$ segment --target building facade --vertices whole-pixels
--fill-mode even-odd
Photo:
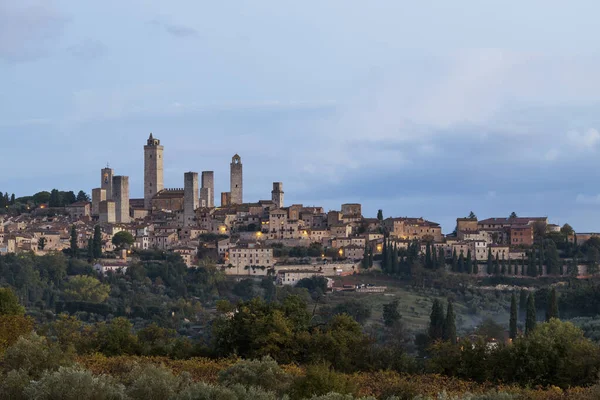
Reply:
[[[146,146],[144,146],[144,200],[146,210],[152,210],[152,198],[160,191],[164,189],[164,178],[163,159],[164,147],[160,145],[160,140],[154,138],[151,132]]]

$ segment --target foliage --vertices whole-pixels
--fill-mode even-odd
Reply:
[[[370,317],[372,312],[370,307],[363,302],[355,299],[352,299],[339,304],[333,309],[333,314],[336,315],[346,314],[352,317],[356,321],[361,324],[364,324]]]
[[[112,244],[116,247],[121,249],[127,246],[131,246],[134,244],[135,240],[132,235],[132,234],[127,231],[120,231],[115,234],[112,239]]]
[[[67,300],[97,303],[102,303],[108,298],[110,291],[110,286],[107,284],[102,284],[98,279],[91,276],[79,275],[70,278],[65,285],[64,295]]]
[[[299,399],[310,398],[314,396],[322,396],[333,392],[343,394],[356,394],[357,388],[349,377],[334,371],[326,364],[317,364],[306,367],[305,375],[295,382],[291,390],[292,398]]]
[[[401,315],[398,309],[399,304],[399,300],[395,300],[390,303],[384,304],[383,307],[383,313],[384,325],[387,327],[391,327],[397,324],[401,320]]]
[[[288,391],[293,381],[293,377],[282,369],[272,358],[267,356],[259,360],[242,361],[230,367],[219,374],[219,383],[226,386],[242,385],[248,387],[260,387],[265,390],[277,393],[281,396]]]
[[[14,291],[9,288],[0,288],[0,315],[23,315],[25,310],[21,305],[18,298],[15,294]]]

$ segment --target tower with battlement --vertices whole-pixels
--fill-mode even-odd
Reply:
[[[164,188],[164,180],[163,155],[164,147],[160,145],[160,140],[154,138],[151,132],[149,138],[147,141],[147,145],[144,146],[144,207],[148,210],[152,210],[152,200],[153,196]]]
[[[113,179],[113,197],[115,205],[115,217],[117,223],[130,223],[130,219],[129,184],[129,178],[126,176],[115,176]]]
[[[235,154],[232,159],[230,166],[230,204],[243,204],[243,174],[241,158],[238,154]]]
[[[184,174],[184,222],[184,226],[191,226],[195,225],[194,221],[195,217],[195,210],[199,207],[198,188],[198,172],[188,172]]]
[[[107,200],[106,195],[106,190],[101,188],[95,188],[93,189],[92,190],[92,204],[91,215],[95,217],[99,216],[100,209],[99,208],[101,202]]]
[[[283,183],[281,182],[273,182],[273,189],[271,193],[272,195],[272,200],[278,208],[283,208],[284,206],[284,200]]]
[[[214,207],[214,171],[203,171],[202,173],[200,195],[200,207],[207,207],[211,208]]]
[[[101,184],[100,188],[105,190],[105,200],[112,200],[113,196],[113,184],[114,170],[108,167],[108,164],[107,167],[101,170]]]

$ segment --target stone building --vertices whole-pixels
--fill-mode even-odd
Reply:
[[[241,158],[237,153],[232,157],[232,161],[230,165],[230,194],[231,192],[230,204],[243,204],[243,172]]]
[[[115,204],[115,214],[117,223],[130,223],[130,214],[129,191],[129,178],[126,176],[114,176],[113,179],[113,196]]]
[[[343,216],[349,216],[356,215],[361,216],[362,214],[362,209],[361,204],[355,203],[349,203],[345,204],[342,204],[341,208],[341,212]]]
[[[284,206],[284,200],[283,183],[281,182],[273,182],[273,189],[271,193],[272,195],[272,200],[275,204],[277,208],[283,208]]]
[[[164,189],[159,192],[152,198],[151,202],[152,212],[163,211],[163,210],[174,211],[182,211],[184,208],[184,200],[185,194],[184,189],[178,188],[174,188],[172,189]]]
[[[100,201],[99,208],[99,223],[115,223],[116,221],[115,202],[111,200]]]
[[[227,207],[231,205],[231,192],[222,192],[221,195],[221,207]]]
[[[184,174],[184,226],[190,226],[195,225],[195,210],[199,207],[198,188],[198,173],[194,172],[188,172]]]
[[[106,189],[99,188],[96,188],[92,189],[92,200],[91,215],[95,217],[99,217],[99,208],[100,202],[107,200],[106,195]]]
[[[270,268],[274,265],[273,250],[272,248],[265,248],[256,243],[250,243],[246,244],[239,244],[229,249],[228,262],[231,265],[236,268],[241,268],[254,266]]]
[[[113,182],[114,172],[112,168],[107,167],[101,170],[101,189],[105,190],[105,200],[113,200]]]
[[[164,188],[163,165],[163,155],[164,147],[160,145],[160,140],[154,139],[151,132],[146,146],[144,146],[144,192],[145,208],[152,211],[152,200],[154,196]]]
[[[200,207],[214,208],[214,171],[203,171],[201,178],[200,201]]]
[[[77,220],[85,217],[89,217],[91,214],[90,202],[78,202],[65,206],[66,211],[73,219]]]

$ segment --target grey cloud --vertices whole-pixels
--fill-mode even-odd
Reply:
[[[26,0],[21,2],[0,1],[0,60],[11,63],[28,62],[46,56],[50,51],[56,40],[62,33],[65,26],[68,22],[68,18],[60,13],[53,1],[41,2],[34,2]]]
[[[105,45],[101,42],[97,40],[91,39],[86,39],[86,40],[68,47],[67,50],[71,55],[77,58],[81,59],[85,61],[89,61],[100,57],[105,53],[107,49]]]
[[[173,36],[178,37],[190,37],[197,36],[199,32],[195,29],[184,25],[179,24],[167,23],[162,21],[158,19],[155,19],[150,22],[150,24],[161,27],[168,33]]]

